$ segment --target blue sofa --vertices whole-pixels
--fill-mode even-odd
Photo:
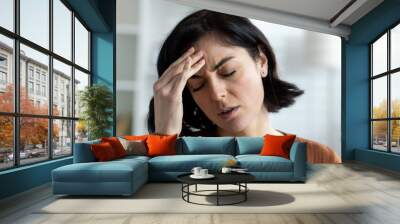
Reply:
[[[75,149],[73,159],[74,163],[52,170],[52,185],[54,194],[83,195],[132,195],[142,186],[149,181],[155,182],[168,181],[175,181],[178,175],[189,172],[194,167],[199,166],[208,169],[212,172],[217,172],[231,159],[235,159],[242,168],[247,168],[249,172],[255,176],[257,182],[274,182],[278,181],[293,182],[306,182],[306,143],[296,142],[291,146],[290,159],[273,156],[262,156],[258,155],[263,145],[263,137],[178,137],[176,145],[177,155],[152,157],[142,156],[129,156],[116,160],[104,162],[96,162],[90,148],[90,144],[99,143],[99,140],[75,144]]]

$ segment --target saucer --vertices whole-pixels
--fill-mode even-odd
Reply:
[[[192,174],[191,176],[190,174],[190,178],[197,179],[210,179],[215,177],[215,176],[211,174],[203,175],[196,175]]]

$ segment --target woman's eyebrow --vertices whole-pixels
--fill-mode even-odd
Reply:
[[[233,56],[230,56],[226,57],[220,60],[220,62],[219,62],[215,65],[214,66],[212,70],[213,71],[217,70],[218,68],[231,59],[235,57]],[[196,74],[192,76],[188,79],[200,79],[204,77],[199,76],[201,75]]]
[[[214,66],[212,70],[213,71],[217,70],[218,68],[231,59],[235,57],[233,56],[230,56],[226,57],[221,60],[215,65]]]

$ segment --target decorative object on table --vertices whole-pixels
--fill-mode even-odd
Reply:
[[[238,161],[234,159],[231,159],[227,160],[227,161],[224,167],[237,168],[239,167],[237,162]]]
[[[84,120],[88,130],[88,136],[89,140],[97,139],[106,136],[111,136],[109,131],[112,126],[113,104],[113,97],[112,93],[108,87],[102,84],[96,84],[87,87],[79,93],[79,107],[82,108],[81,114],[81,118]]]
[[[191,172],[195,175],[200,175],[200,170],[201,172],[202,167],[196,167],[192,168]]]
[[[192,174],[190,176],[191,178],[196,179],[209,179],[214,178],[214,175],[208,173],[208,169],[204,169],[201,167],[195,167],[191,169]]]
[[[221,173],[231,173],[233,168],[240,168],[240,166],[238,164],[237,160],[233,159],[230,159],[226,161],[226,162],[221,169]]]
[[[245,168],[236,168],[226,167],[222,167],[221,172],[222,173],[229,173],[233,172],[240,173],[248,173],[248,170]]]

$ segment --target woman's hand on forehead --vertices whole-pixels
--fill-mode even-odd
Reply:
[[[153,84],[154,96],[155,124],[155,129],[156,133],[165,134],[179,134],[182,129],[183,110],[182,95],[183,91],[188,79],[197,73],[205,64],[204,53],[200,51],[196,51],[194,47],[190,47],[186,52],[167,68],[160,78]]]

